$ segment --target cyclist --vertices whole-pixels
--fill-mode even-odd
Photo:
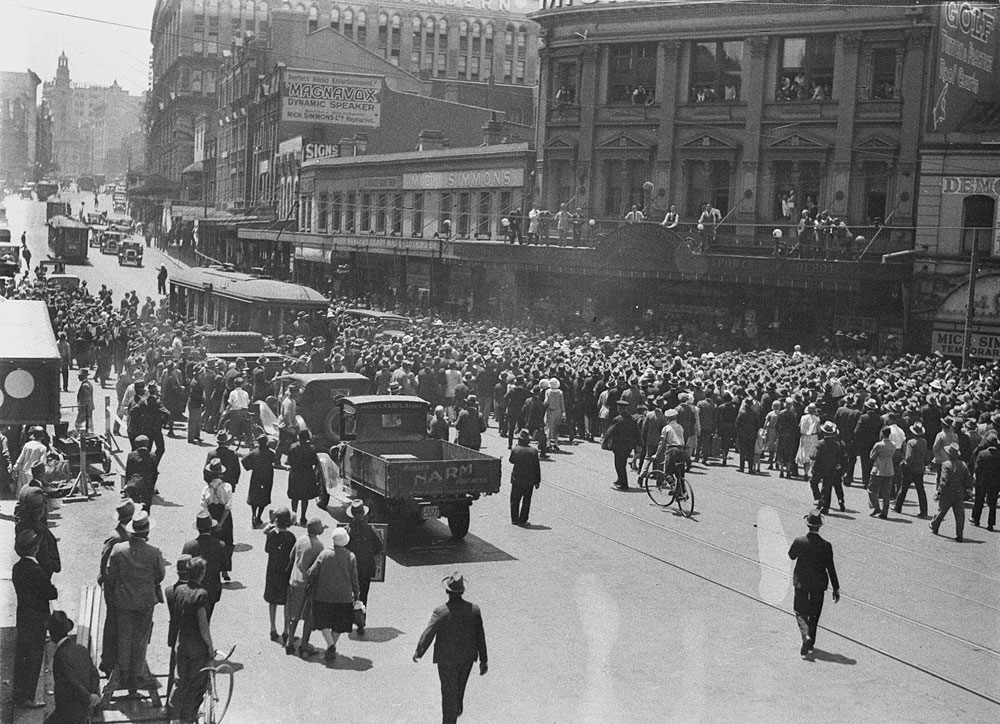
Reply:
[[[249,411],[250,397],[247,391],[243,389],[244,381],[243,377],[237,377],[234,381],[234,388],[228,395],[226,409],[220,427],[228,420],[230,424],[230,431],[235,440],[250,441],[251,435],[250,415]]]
[[[662,469],[665,474],[673,474],[682,490],[686,464],[685,457],[685,440],[684,431],[678,421],[678,411],[674,408],[664,410],[664,417],[666,421],[662,429],[659,444],[655,454],[646,465],[647,472],[650,462]]]

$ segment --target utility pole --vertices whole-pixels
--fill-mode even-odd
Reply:
[[[978,235],[975,234],[970,259],[968,290],[968,301],[967,305],[961,366],[963,371],[968,368],[972,335],[972,327],[975,315],[975,299],[978,259]]]

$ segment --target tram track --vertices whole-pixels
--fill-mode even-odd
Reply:
[[[631,551],[768,608],[789,617],[794,617],[793,613],[780,606],[765,601],[758,597],[687,567],[616,538],[545,507],[546,513],[592,535]],[[1000,699],[985,692],[977,690],[950,677],[866,641],[821,624],[819,628],[825,632],[861,647],[993,705],[1000,707]],[[630,513],[602,503],[588,496],[581,495],[556,483],[547,483],[547,487],[555,488],[588,501],[600,504],[604,507],[671,532],[676,532],[671,529]],[[995,655],[1000,655],[993,650],[930,627],[929,630]],[[737,554],[693,537],[681,534],[693,541],[745,560],[755,562],[748,557]],[[893,615],[892,611],[876,608],[888,614]],[[912,622],[922,627],[927,627],[919,622]],[[855,598],[842,597],[857,602]]]

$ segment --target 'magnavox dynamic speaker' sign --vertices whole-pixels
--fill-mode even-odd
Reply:
[[[281,121],[368,127],[376,128],[380,126],[382,79],[378,77],[320,71],[285,70],[283,77],[281,92]]]

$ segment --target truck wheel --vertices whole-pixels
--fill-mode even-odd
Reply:
[[[448,517],[448,523],[450,531],[453,537],[460,540],[464,538],[468,532],[470,524],[470,508],[467,506],[459,506],[454,509],[452,513]]]

